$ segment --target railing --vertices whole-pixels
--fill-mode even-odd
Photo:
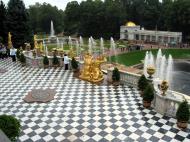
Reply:
[[[140,78],[140,75],[128,72],[122,71],[120,71],[120,79],[122,83],[133,87],[137,87],[139,78]],[[107,72],[108,78],[110,82],[111,80],[112,74],[112,70],[114,69],[109,69]]]
[[[177,92],[169,90],[168,90],[166,94],[166,96],[162,96],[160,92],[158,91],[156,91],[154,99],[152,103],[152,105],[157,112],[161,114],[173,117],[177,116],[176,115],[177,110],[180,103],[185,99],[189,102],[188,103],[190,108],[190,96],[188,96],[184,94]],[[133,87],[137,87],[139,78],[140,78],[140,75],[138,74],[131,73],[123,71],[120,71],[121,82],[125,84]],[[109,69],[107,72],[108,80],[111,81],[112,74],[112,70],[114,69]]]

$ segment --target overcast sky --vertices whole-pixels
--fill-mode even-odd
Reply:
[[[29,5],[32,5],[36,3],[37,2],[42,3],[47,2],[45,3],[50,3],[51,5],[56,6],[60,9],[63,9],[64,10],[68,2],[73,1],[75,1],[73,0],[23,0],[27,8]],[[7,4],[9,0],[1,0],[6,4]],[[74,0],[76,1],[81,2],[81,1],[85,1],[86,0]]]

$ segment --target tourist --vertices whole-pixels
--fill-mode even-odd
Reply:
[[[10,50],[10,55],[12,59],[13,62],[16,62],[16,50],[12,45],[12,48]]]
[[[0,60],[2,57],[2,43],[0,43]]]
[[[0,53],[1,51],[0,55],[3,60],[6,56],[6,51],[7,51],[5,46],[2,44],[0,46]]]
[[[64,62],[65,70],[68,70],[69,60],[68,56],[67,55],[66,53],[64,56]]]

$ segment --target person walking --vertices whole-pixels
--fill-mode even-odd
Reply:
[[[13,46],[10,50],[10,55],[12,59],[12,62],[16,62],[16,50]]]
[[[67,55],[66,53],[64,56],[64,62],[65,70],[68,70],[69,60],[68,56]]]

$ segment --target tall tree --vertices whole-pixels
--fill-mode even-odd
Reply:
[[[0,5],[0,37],[1,37],[3,41],[1,42],[5,43],[6,41],[7,34],[6,31],[6,9],[4,4],[1,0]]]
[[[73,2],[69,2],[66,7],[64,21],[64,25],[65,25],[64,29],[66,33],[67,34],[69,35],[78,33],[79,29],[79,17],[80,19],[79,5],[77,1],[71,1]]]
[[[64,21],[64,12],[61,10],[57,10],[59,9],[55,6],[51,6],[50,4],[45,3],[41,4],[37,3],[35,5],[31,5],[28,10],[30,19],[30,24],[34,33],[42,33],[49,34],[50,32],[50,25],[51,19],[54,23],[54,26],[56,34],[57,33],[59,33],[63,31]]]
[[[14,47],[18,48],[24,44],[26,42],[31,39],[30,29],[29,27],[28,20],[29,22],[28,16],[29,16],[24,4],[22,0],[10,0],[8,4],[7,19],[8,32],[11,32],[12,36],[12,40]]]

